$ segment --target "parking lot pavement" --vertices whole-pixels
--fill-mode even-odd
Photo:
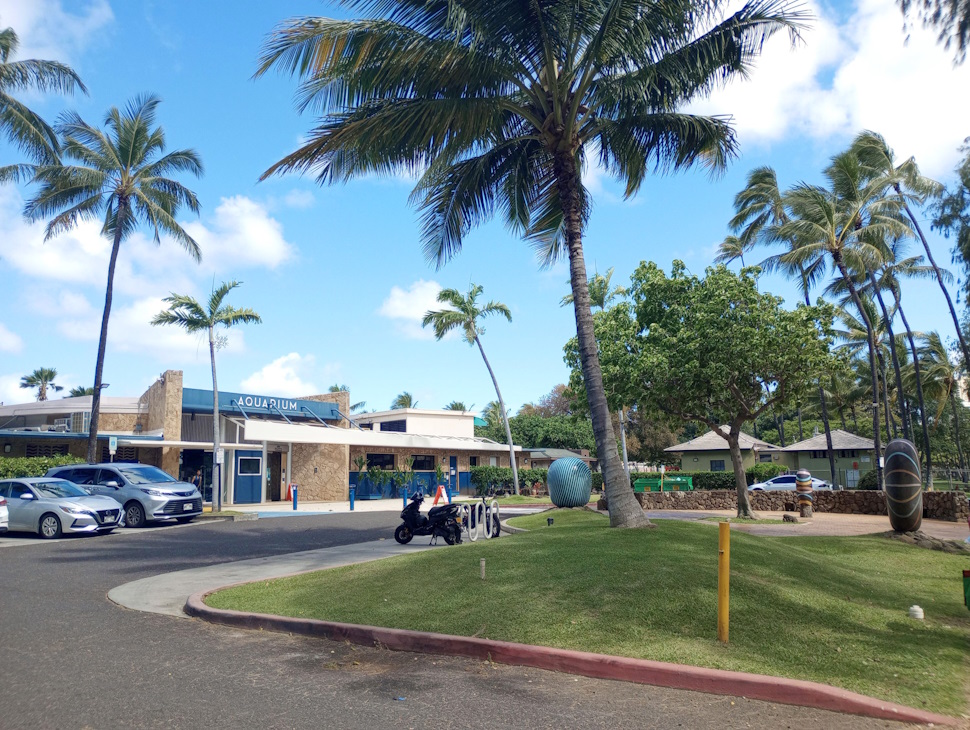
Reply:
[[[58,543],[71,543],[95,540],[104,540],[149,533],[161,530],[191,528],[199,526],[203,522],[196,522],[185,524],[158,522],[139,529],[127,528],[118,528],[107,534],[64,534],[61,538],[45,539],[35,533],[23,532],[7,532],[0,535],[0,549],[19,547],[26,547]]]

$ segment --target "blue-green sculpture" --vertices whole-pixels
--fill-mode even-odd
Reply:
[[[921,525],[922,515],[922,492],[921,473],[918,454],[915,447],[910,441],[902,439],[894,439],[886,446],[885,457],[884,482],[887,504],[887,510],[892,528],[897,532],[918,531]]]
[[[584,506],[589,502],[592,486],[592,480],[591,471],[587,463],[581,459],[573,457],[558,459],[552,463],[547,476],[549,495],[553,503],[559,508]]]

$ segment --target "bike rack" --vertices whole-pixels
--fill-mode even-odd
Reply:
[[[499,536],[500,529],[492,535],[493,516],[500,525],[500,512],[497,500],[493,499],[491,503],[487,504],[483,501],[470,505],[461,505],[460,509],[462,514],[462,524],[468,535],[469,540],[474,542],[484,535],[485,540]],[[475,529],[471,527],[471,518],[474,513],[475,519]]]

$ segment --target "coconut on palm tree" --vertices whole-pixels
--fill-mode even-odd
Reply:
[[[144,225],[153,231],[155,244],[159,244],[162,232],[172,238],[196,261],[202,260],[199,246],[176,219],[182,207],[197,213],[199,205],[194,193],[167,175],[176,173],[203,174],[202,164],[196,152],[188,149],[165,153],[164,131],[155,125],[158,97],[146,96],[135,99],[122,111],[113,106],[106,115],[104,129],[91,126],[74,113],[64,114],[57,129],[63,140],[62,149],[66,162],[39,166],[33,179],[41,189],[25,206],[24,215],[32,221],[50,218],[45,231],[45,241],[74,228],[83,219],[102,219],[102,234],[112,241],[94,381],[87,455],[89,463],[95,462],[102,379],[115,270],[122,242]]]
[[[54,383],[57,376],[57,370],[54,368],[38,368],[28,375],[22,377],[20,383],[20,388],[27,389],[36,389],[36,401],[44,401],[48,400],[48,391],[58,392],[64,389]]]
[[[70,94],[77,90],[88,93],[79,77],[70,67],[60,62],[34,59],[14,60],[19,44],[18,36],[11,27],[0,31],[0,132],[34,163],[47,164],[57,162],[60,146],[56,132],[43,118],[14,97],[15,93],[36,91],[63,94]],[[33,173],[34,165],[26,163],[0,165],[0,182],[21,180]]]
[[[463,296],[457,289],[442,289],[437,296],[437,302],[449,305],[446,309],[426,312],[422,320],[422,327],[432,326],[436,339],[440,340],[450,332],[460,330],[465,341],[470,345],[477,345],[494,386],[509,448],[515,493],[519,495],[519,485],[515,453],[507,413],[497,379],[483,348],[480,337],[483,332],[481,321],[492,315],[501,315],[510,323],[512,319],[510,310],[504,303],[491,301],[479,307],[477,299],[483,291],[482,285],[471,284],[467,294]]]
[[[299,107],[320,110],[323,116],[301,147],[270,167],[263,177],[286,172],[311,173],[324,185],[370,174],[422,174],[411,198],[423,211],[422,241],[427,259],[440,267],[460,252],[467,232],[499,213],[508,227],[531,242],[545,265],[568,256],[582,371],[613,526],[641,526],[649,524],[631,489],[619,459],[597,353],[583,246],[592,201],[581,177],[584,166],[595,163],[624,183],[626,196],[635,196],[649,172],[682,170],[697,165],[721,171],[737,147],[728,119],[683,113],[679,110],[723,83],[746,77],[765,40],[779,30],[788,30],[794,41],[807,15],[789,0],[750,0],[730,14],[727,0],[593,3],[505,0],[471,4],[450,0],[425,4],[406,0],[352,0],[351,9],[373,17],[351,21],[316,17],[296,18],[280,25],[265,44],[257,76],[275,68],[300,76]]]
[[[208,341],[213,385],[213,463],[216,464],[220,446],[220,425],[219,396],[215,353],[220,343],[215,333],[217,327],[229,328],[238,324],[262,322],[260,316],[251,308],[237,308],[224,302],[227,295],[241,283],[233,281],[223,283],[212,292],[204,306],[191,296],[174,294],[164,299],[170,306],[152,319],[152,325],[172,325],[180,327],[191,333],[205,333]],[[213,510],[222,510],[221,469],[213,490]]]

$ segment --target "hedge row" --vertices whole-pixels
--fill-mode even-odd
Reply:
[[[513,491],[513,475],[510,467],[478,466],[470,468],[470,481],[480,495],[486,494],[490,487]],[[544,469],[519,469],[518,473],[520,489],[531,487],[537,481],[545,486],[547,480],[548,470]]]
[[[64,456],[44,457],[28,457],[0,458],[0,479],[44,476],[49,469],[58,466],[86,462],[83,458],[68,455]]]

